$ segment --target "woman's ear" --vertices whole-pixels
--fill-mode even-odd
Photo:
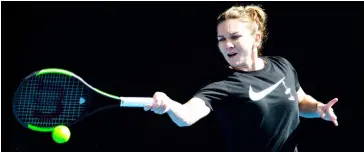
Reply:
[[[254,40],[254,44],[258,49],[260,47],[262,39],[262,36],[260,32],[257,32],[255,35]]]

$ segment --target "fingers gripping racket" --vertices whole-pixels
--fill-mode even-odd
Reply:
[[[91,86],[80,77],[69,71],[61,69],[50,68],[37,71],[24,78],[14,94],[12,107],[16,118],[23,127],[40,132],[52,132],[55,127],[59,125],[71,126],[73,124],[95,113],[110,107],[143,107],[146,105],[153,103],[153,98],[143,97],[121,97],[109,94]],[[95,108],[90,108],[91,106],[95,107],[95,101],[90,100],[93,93],[99,94],[106,97],[120,101],[109,105]]]

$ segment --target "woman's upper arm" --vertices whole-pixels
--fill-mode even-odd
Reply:
[[[193,97],[186,103],[182,105],[186,108],[186,109],[191,115],[190,120],[192,124],[203,118],[209,114],[211,110],[202,99],[197,97]]]
[[[221,101],[227,98],[229,93],[226,84],[222,81],[217,81],[207,85],[201,89],[196,93],[193,96],[188,102],[183,105],[188,113],[191,113],[190,119],[193,119],[193,123],[204,117],[210,113],[212,109],[212,105],[213,103]]]
[[[298,100],[299,103],[303,101],[304,97],[306,94],[303,90],[302,87],[300,87],[297,92]]]

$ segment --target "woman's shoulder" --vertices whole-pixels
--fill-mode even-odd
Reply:
[[[282,63],[289,62],[285,57],[279,56],[262,56],[262,58],[267,59],[273,61],[279,62],[281,63],[284,62]]]
[[[285,57],[279,56],[262,56],[262,58],[267,60],[271,62],[276,65],[285,66],[291,66],[291,64]]]

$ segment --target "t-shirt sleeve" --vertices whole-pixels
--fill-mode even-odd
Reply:
[[[300,85],[297,71],[295,69],[291,63],[286,59],[282,57],[281,56],[281,60],[286,64],[284,65],[287,65],[289,70],[291,70],[295,81],[295,88],[297,92],[299,88],[300,89],[301,86]]]
[[[218,81],[220,82],[215,82],[207,85],[198,91],[194,96],[195,97],[197,97],[201,99],[205,102],[208,107],[213,110],[213,103],[216,102],[223,100],[227,98],[229,93],[228,94],[228,89],[226,85],[223,81]]]

